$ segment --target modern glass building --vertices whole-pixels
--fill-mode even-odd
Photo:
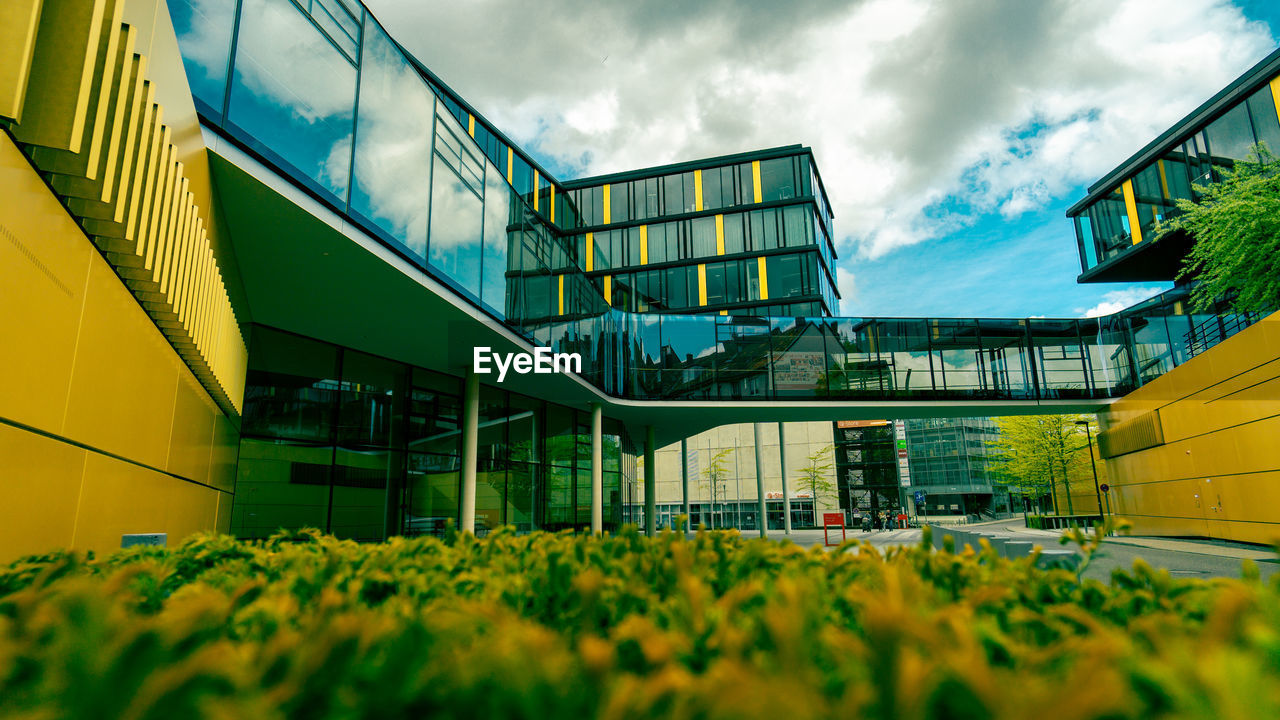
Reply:
[[[992,418],[942,418],[910,419],[905,421],[909,456],[912,491],[924,493],[925,503],[915,509],[921,515],[964,515],[1007,511],[1009,507],[1008,492],[998,484],[990,460],[990,444],[998,437],[998,429]]]
[[[0,230],[0,465],[18,481],[0,484],[0,545],[6,557],[58,547],[111,549],[127,534],[163,534],[171,541],[206,528],[259,537],[278,527],[316,526],[355,539],[438,531],[450,520],[478,532],[502,523],[522,528],[614,529],[640,496],[636,455],[647,454],[643,484],[654,489],[655,448],[730,423],[1095,411],[1188,365],[1234,334],[1252,337],[1253,314],[1187,314],[1184,287],[1111,317],[1088,319],[834,318],[832,218],[812,150],[797,145],[578,181],[556,179],[399,44],[357,0],[11,0],[0,28]],[[538,347],[582,354],[582,373],[495,378],[471,366],[473,347],[527,353]]]

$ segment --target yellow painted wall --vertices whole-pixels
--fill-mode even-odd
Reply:
[[[1158,446],[1108,459],[1107,470],[1113,490],[1110,498],[1114,512],[1133,523],[1135,534],[1202,536],[1267,544],[1280,539],[1280,316],[1278,312],[1123,398],[1100,417],[1106,427],[1158,410],[1165,443]]]
[[[197,531],[227,526],[239,434],[98,251],[78,227],[7,135],[0,134],[0,539],[0,563],[24,554],[68,547],[105,552],[118,547],[123,533],[167,532],[170,545]]]

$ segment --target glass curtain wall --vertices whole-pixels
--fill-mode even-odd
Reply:
[[[241,538],[263,538],[282,528],[315,527],[344,538],[366,541],[397,535],[442,534],[448,522],[457,522],[460,504],[461,379],[263,327],[253,327],[232,531]],[[492,387],[482,386],[479,425],[476,509],[478,535],[508,524],[520,531],[589,527],[590,519],[590,415]],[[604,438],[605,529],[620,527],[624,493],[635,493],[634,448],[618,423],[606,420]]]
[[[1176,200],[1198,200],[1199,194],[1193,186],[1219,181],[1223,170],[1234,167],[1235,163],[1257,158],[1256,151],[1259,145],[1274,157],[1280,150],[1280,122],[1270,86],[1264,86],[1227,109],[1215,119],[1191,133],[1164,155],[1141,169],[1129,180],[1138,227],[1135,235],[1123,187],[1096,201],[1074,218],[1083,271],[1088,270],[1132,247],[1137,237],[1146,242],[1158,234],[1157,224],[1177,214]]]

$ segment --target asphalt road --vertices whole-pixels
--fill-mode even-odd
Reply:
[[[1126,542],[1146,542],[1139,538],[1106,540],[1087,569],[1084,577],[1108,581],[1114,569],[1131,570],[1135,559],[1141,558],[1154,568],[1168,570],[1173,577],[1223,577],[1240,578],[1243,560],[1230,554],[1262,555],[1264,559],[1254,559],[1263,578],[1267,578],[1280,570],[1280,555],[1252,545],[1214,541],[1159,539],[1150,540],[1170,549],[1131,545]],[[848,537],[866,541],[879,548],[919,544],[922,532],[917,529],[864,533],[860,530],[848,531]],[[1020,518],[984,525],[993,530],[1017,533],[1046,547],[1057,547],[1057,534],[1040,531],[1027,531]],[[776,540],[786,539],[806,547],[823,545],[823,530],[793,530],[791,537],[777,531],[770,531],[769,538]],[[753,531],[743,531],[744,538],[754,536]],[[838,543],[840,532],[835,530],[832,538]]]

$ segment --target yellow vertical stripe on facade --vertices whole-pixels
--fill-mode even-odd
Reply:
[[[762,195],[760,173],[760,166],[759,161],[752,161],[752,168],[753,192],[753,200],[756,204],[762,202]]]
[[[695,210],[700,211],[704,210],[703,197],[702,170],[694,170],[695,202]]]
[[[603,279],[603,294],[605,302],[612,307],[612,279],[610,275],[605,275]]]
[[[1170,196],[1167,182],[1166,171],[1162,160],[1157,160],[1157,166],[1163,199],[1170,199]]]
[[[611,224],[611,206],[610,193],[611,185],[606,183],[603,187],[603,224]]]
[[[107,11],[107,0],[44,0],[28,82],[36,91],[27,93],[24,104],[24,123],[15,127],[15,137],[20,142],[77,153],[81,151],[101,33]]]
[[[506,176],[508,184],[513,184],[513,149],[509,147],[507,149],[507,163]]]
[[[1269,84],[1273,100],[1273,104],[1275,105],[1278,119],[1280,119],[1280,75],[1278,75],[1271,80]]]
[[[717,255],[725,255],[724,225],[723,222],[723,214],[717,214],[715,217],[716,239],[717,249]]]
[[[766,261],[764,256],[757,257],[758,265],[758,271],[760,290],[760,299],[765,300],[769,299],[768,288],[766,265]]]
[[[144,202],[143,195],[147,171],[154,151],[154,142],[155,128],[153,124],[152,114],[154,106],[151,87],[148,82],[147,90],[144,94],[144,107],[138,137],[138,151],[135,170],[128,197],[126,225],[124,235],[127,242],[136,245],[140,238],[142,206]]]
[[[647,235],[647,225],[642,225],[639,230],[640,240],[640,261],[642,265],[648,264],[648,251],[647,246],[648,242]]]
[[[154,280],[154,272],[159,254],[158,248],[163,242],[166,226],[167,214],[174,162],[172,157],[173,147],[170,142],[170,131],[167,126],[161,129],[161,150],[159,162],[157,166],[157,182],[151,220],[149,222],[148,237],[144,269],[152,271]]]
[[[163,146],[160,141],[165,137],[162,131],[162,120],[163,108],[156,105],[151,120],[152,127],[150,148],[142,186],[141,198],[135,248],[135,254],[143,259],[153,236],[152,217],[152,203],[158,188],[156,182],[158,173],[161,169]]]
[[[555,187],[554,183],[549,183],[549,206],[550,222],[554,224],[556,219]]]
[[[564,275],[562,274],[558,276],[558,315],[565,315],[564,290]]]
[[[167,276],[172,254],[174,241],[178,234],[177,228],[181,218],[181,199],[183,187],[183,162],[177,161],[172,164],[171,184],[168,190],[162,236],[154,270],[153,279],[162,294],[167,288]],[[176,150],[170,154],[176,154]]]
[[[700,264],[697,266],[698,270],[698,286],[699,306],[707,306],[707,290],[705,264]]]
[[[130,108],[141,99],[134,91],[140,91],[143,79],[140,57],[135,55],[127,63],[121,74],[120,83],[111,130],[111,138],[107,146],[106,162],[103,168],[103,175],[99,200],[104,203],[111,202],[116,179],[120,166],[120,156],[123,149],[121,139],[126,130],[130,115]],[[133,44],[131,38],[127,44]]]
[[[585,270],[589,272],[593,270],[594,250],[594,244],[593,233],[587,232],[585,238]]]
[[[139,83],[131,109],[124,139],[124,148],[121,155],[121,163],[116,183],[114,222],[120,223],[124,221],[128,195],[137,162],[136,154],[142,114],[151,103],[150,84],[142,80],[145,67],[145,59],[141,59],[139,66]]]
[[[20,123],[36,41],[36,33],[41,13],[41,0],[8,0],[0,5],[0,116],[13,118]]]
[[[474,115],[468,114],[468,132],[470,136],[474,139],[475,135],[475,120]]]
[[[106,131],[109,108],[117,87],[127,87],[128,83],[116,75],[127,70],[132,55],[135,32],[131,26],[121,27],[119,20],[123,9],[123,3],[117,3],[114,12],[115,17],[110,28],[105,29],[109,36],[109,40],[101,59],[105,61],[101,70],[102,75],[89,149],[86,160],[87,178],[93,180],[97,178],[103,145],[106,140]],[[121,53],[121,44],[125,47]],[[114,28],[121,28],[118,32]]]
[[[533,204],[535,212],[539,210],[539,192],[540,178],[539,171],[535,169],[533,179]]]
[[[1124,200],[1130,225],[1132,244],[1136,245],[1142,241],[1142,236],[1133,188],[1131,180],[1126,180],[1122,187]]]

